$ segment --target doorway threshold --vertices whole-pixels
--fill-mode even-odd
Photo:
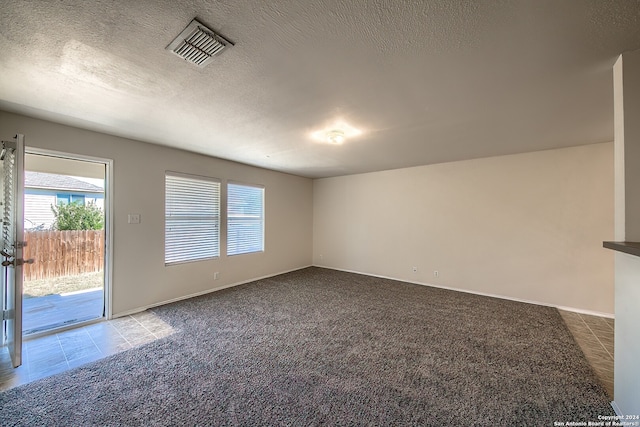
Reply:
[[[80,293],[68,294],[55,294],[23,299],[23,332],[25,336],[39,333],[52,329],[58,329],[103,317],[104,309],[104,295],[102,289],[97,289]]]
[[[39,329],[23,331],[24,340],[29,340],[38,338],[49,335],[55,334],[69,330],[79,328],[101,322],[107,320],[102,316],[100,317],[93,317],[75,320],[40,328]]]

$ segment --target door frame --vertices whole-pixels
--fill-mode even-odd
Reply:
[[[64,152],[28,146],[25,146],[25,153],[28,154],[40,155],[96,163],[105,164],[104,194],[105,198],[105,249],[104,272],[104,316],[106,320],[112,319],[112,288],[113,266],[113,182],[113,159],[104,158]]]

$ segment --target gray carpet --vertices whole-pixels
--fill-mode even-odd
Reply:
[[[597,415],[613,415],[605,392],[555,309],[317,268],[310,268],[153,309],[157,314],[179,331],[171,336],[68,372],[0,393],[1,425],[58,426],[242,425],[247,426],[274,425],[444,425],[549,426],[556,422],[597,420]]]

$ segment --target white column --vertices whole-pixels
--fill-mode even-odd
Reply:
[[[621,55],[614,66],[613,73],[614,77],[615,155],[615,237],[617,241],[640,242],[640,50]],[[640,257],[616,252],[615,259],[615,342],[614,369],[614,398],[617,409],[624,415],[640,415]]]

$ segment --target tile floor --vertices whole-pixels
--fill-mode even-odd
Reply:
[[[559,310],[569,329],[607,391],[609,396],[613,401],[614,393],[614,333],[615,323],[614,319],[588,315],[578,313]]]
[[[23,344],[23,365],[15,369],[12,368],[8,351],[5,346],[0,353],[0,391],[71,369],[145,343],[164,337],[173,333],[172,327],[150,312],[146,311],[140,313],[69,330],[33,339],[26,339]]]

